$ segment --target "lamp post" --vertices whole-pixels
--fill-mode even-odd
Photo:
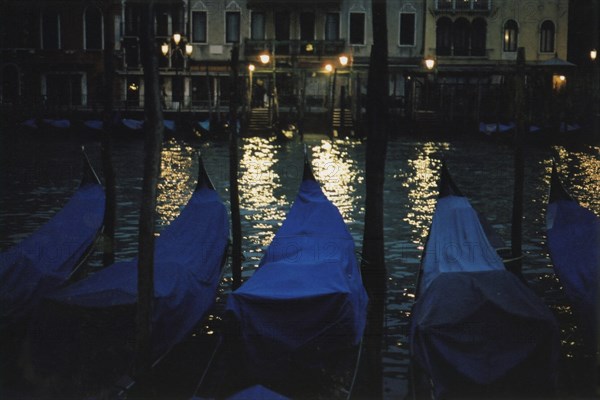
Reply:
[[[271,71],[272,75],[272,82],[270,106],[270,118],[272,126],[278,122],[278,101],[276,79],[276,66],[275,49],[274,45],[272,55],[267,52],[264,52],[259,55],[259,58],[262,64],[266,66],[271,61],[272,69]]]
[[[597,60],[597,51],[594,47],[589,54],[592,65],[592,93],[593,123],[593,130],[595,137],[591,139],[595,141],[600,138],[598,131],[600,128],[599,126],[600,122],[600,100],[598,92],[600,89],[600,72]]]
[[[340,94],[340,132],[344,133],[345,123],[346,96],[345,87],[342,84]],[[345,54],[341,54],[338,59],[340,64],[343,69],[348,65],[349,59]],[[348,82],[351,80],[349,78]]]
[[[161,45],[161,53],[172,62],[173,55],[176,54],[181,60],[181,65],[182,71],[185,67],[186,58],[190,57],[193,51],[193,46],[183,38],[181,34],[175,33],[172,37],[172,44],[165,42]],[[178,96],[178,111],[181,111],[181,103],[183,100],[183,89],[180,85],[178,92],[181,93],[181,97]],[[179,66],[175,66],[175,71],[176,81],[179,85]],[[172,94],[174,91],[172,86],[172,88]]]
[[[253,94],[253,73],[255,70],[255,65],[253,64],[249,64],[248,67],[248,76],[247,97],[247,110],[249,110],[252,108]]]
[[[433,85],[429,83],[430,80],[434,80],[436,62],[434,58],[430,56],[424,59],[424,64],[427,70],[426,89],[426,102],[428,109],[430,109],[432,96],[432,91],[431,86]],[[434,75],[431,74],[433,71]]]
[[[335,67],[330,63],[327,63],[324,67],[326,73],[330,74],[333,70],[333,77],[332,82],[329,93],[331,97],[330,100],[330,125],[330,133],[333,139],[334,135],[333,124],[333,120],[335,112],[335,102],[336,84],[338,67],[336,63]],[[343,54],[338,57],[338,62],[343,68],[347,65],[350,59],[345,55]],[[343,109],[340,116],[343,120]],[[342,124],[343,127],[343,121]]]

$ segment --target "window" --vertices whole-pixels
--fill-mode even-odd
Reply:
[[[350,44],[356,44],[361,45],[365,44],[365,13],[350,13]]]
[[[326,13],[325,34],[325,40],[339,40],[339,35],[340,19],[339,13]]]
[[[415,46],[415,13],[400,13],[400,20],[399,18],[400,26],[399,32],[400,30],[399,44],[402,46]]]
[[[207,43],[207,11],[192,11],[192,42],[199,43]]]
[[[288,12],[284,11],[279,12],[275,13],[275,40],[290,40],[290,17]]]
[[[169,29],[169,8],[165,5],[157,5],[155,13],[156,35],[158,37],[166,37],[170,36]]]
[[[263,40],[266,38],[265,31],[266,21],[266,17],[264,12],[259,12],[253,11],[251,14],[251,30],[250,35],[251,39],[256,40]]]
[[[541,26],[540,37],[540,52],[549,53],[554,52],[554,42],[555,30],[554,23],[548,20],[543,22]]]
[[[141,20],[141,4],[130,4],[129,1],[126,5],[125,14],[125,36],[137,36],[139,35]]]
[[[487,25],[486,21],[482,18],[476,18],[472,23],[471,49],[471,56],[485,56],[486,52],[486,39]]]
[[[56,11],[52,10],[45,10],[42,16],[42,47],[45,49],[60,49],[60,16]]]
[[[102,15],[100,10],[96,7],[89,7],[85,13],[85,49],[102,49],[103,38],[102,19]]]
[[[125,54],[125,63],[128,68],[135,68],[139,67],[140,62],[139,45],[137,38],[133,37],[128,37],[123,39],[123,46]]]
[[[469,53],[471,30],[470,22],[464,18],[459,18],[454,22],[453,27],[453,56],[468,56]]]
[[[443,56],[451,55],[451,44],[452,40],[451,36],[452,28],[452,22],[448,17],[443,17],[437,20],[436,27],[436,54]]]
[[[234,11],[236,12],[226,12],[226,43],[238,43],[240,40],[240,12]]]
[[[279,42],[275,46],[275,54],[289,54],[290,47],[288,42],[290,38],[290,17],[289,12],[285,11],[280,11],[275,13],[275,40]]]
[[[518,27],[517,23],[513,20],[508,20],[504,26],[503,47],[503,51],[508,52],[516,52],[518,44]]]
[[[315,39],[315,14],[311,12],[302,12],[300,15],[300,40],[311,41]]]

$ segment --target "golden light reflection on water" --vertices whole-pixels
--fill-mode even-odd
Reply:
[[[180,214],[181,209],[187,202],[191,196],[193,188],[197,179],[196,172],[193,167],[196,164],[194,151],[192,147],[183,145],[175,141],[169,141],[164,144],[162,152],[161,163],[161,176],[158,183],[157,206],[157,222],[158,226],[162,226],[167,225]]]
[[[248,235],[244,234],[244,239],[248,240],[253,245],[267,246],[271,241],[275,233],[275,227],[281,225],[289,205],[289,199],[283,194],[278,195],[282,186],[281,179],[275,167],[278,149],[275,145],[273,139],[257,137],[252,137],[244,139],[241,152],[239,183],[240,189],[240,204],[242,219],[249,221],[252,234]]]
[[[424,243],[428,233],[437,199],[437,187],[439,179],[439,170],[441,166],[441,160],[437,157],[433,157],[434,154],[438,154],[442,151],[447,151],[451,146],[447,143],[439,143],[429,142],[415,148],[417,157],[408,160],[409,167],[409,171],[399,171],[394,175],[394,179],[399,179],[403,186],[408,189],[409,209],[404,221],[411,225],[412,239],[413,243],[420,244]]]
[[[342,148],[339,142],[331,143],[331,141],[322,141],[322,143],[317,145],[312,146],[309,152],[312,158],[311,160],[313,171],[325,194],[338,208],[342,216],[346,222],[352,222],[356,217],[357,203],[362,203],[362,196],[357,193],[357,186],[363,183],[363,173],[357,165],[357,161],[354,156],[350,154],[349,149],[351,150],[358,146],[361,146],[360,142],[346,142]],[[357,152],[352,151],[354,155]]]
[[[562,179],[567,189],[576,199],[582,206],[588,208],[600,216],[600,148],[591,147],[589,152],[573,151],[569,151],[563,147],[556,147],[559,157],[559,170]],[[549,160],[547,169],[548,183],[551,169],[551,163]]]

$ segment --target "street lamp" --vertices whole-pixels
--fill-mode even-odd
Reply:
[[[596,49],[592,49],[590,52],[590,58],[592,61],[592,62],[596,60],[597,56],[597,51]]]
[[[424,60],[424,61],[426,68],[431,71],[435,66],[435,60],[431,57],[429,57]]]
[[[270,55],[269,54],[265,52],[266,53],[261,53],[259,56],[261,63],[265,65],[269,63],[270,59]]]
[[[185,67],[185,60],[191,56],[193,52],[193,46],[183,38],[181,34],[175,33],[172,37],[173,47],[170,43],[164,42],[160,47],[162,54],[170,60],[172,60],[173,55],[176,54],[180,57],[182,71]],[[179,66],[175,66],[175,71],[176,81],[179,86],[178,92],[182,94],[178,97],[178,111],[181,111],[181,102],[183,99],[183,89],[179,80]],[[173,92],[173,86],[172,88],[172,94]]]
[[[271,124],[274,125],[274,123],[278,122],[279,113],[278,110],[278,102],[276,80],[276,65],[275,50],[275,46],[272,47],[273,53],[272,55],[267,51],[262,52],[264,53],[259,54],[259,59],[262,64],[266,66],[271,61],[272,69],[271,71],[272,75],[272,84],[269,106]]]
[[[349,60],[349,58],[345,55],[340,55],[339,57],[339,61],[341,66],[344,67],[348,64]]]
[[[433,92],[432,86],[435,87],[435,73],[434,67],[435,69],[436,62],[434,58],[429,56],[424,59],[424,63],[427,70],[427,75],[425,81],[425,100],[427,107],[433,106],[431,105],[433,96],[432,92]],[[431,72],[434,72],[432,75]]]

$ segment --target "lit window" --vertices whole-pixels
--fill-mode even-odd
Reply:
[[[504,24],[503,47],[504,52],[516,52],[518,44],[518,27],[517,23],[513,20],[509,20]]]

